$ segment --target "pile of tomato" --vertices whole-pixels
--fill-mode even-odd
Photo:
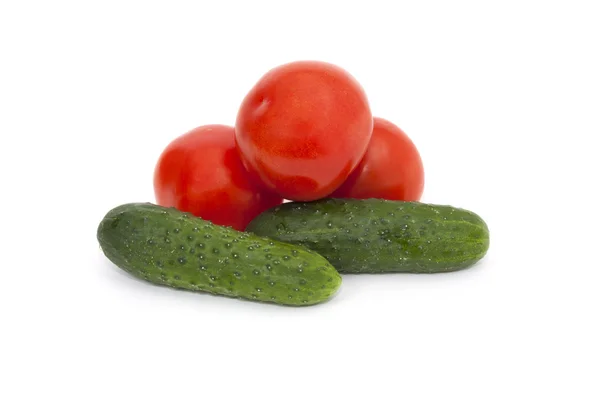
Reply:
[[[218,224],[241,230],[260,213],[287,200],[294,201],[312,201],[327,197],[348,198],[377,198],[393,200],[419,201],[423,191],[424,175],[421,157],[414,143],[398,126],[387,120],[373,116],[365,90],[349,72],[333,64],[315,61],[298,61],[275,67],[262,76],[241,102],[234,126],[220,125],[206,125],[198,127],[174,139],[160,155],[154,172],[154,187],[157,204],[177,208]]]

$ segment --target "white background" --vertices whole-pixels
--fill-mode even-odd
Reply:
[[[2,198],[0,373],[1,399],[462,399],[600,399],[598,306],[600,302],[598,147],[595,140],[600,132],[600,14],[592,1],[317,2],[213,1],[142,3],[123,1],[12,1],[0,4],[0,117]],[[414,139],[424,160],[426,179],[423,201],[470,208],[489,222],[492,243],[486,259],[470,270],[442,275],[344,276],[343,288],[332,301],[315,307],[294,309],[158,288],[127,277],[103,257],[94,235],[100,219],[113,206],[130,201],[153,201],[152,174],[157,157],[169,141],[193,127],[208,123],[233,124],[241,98],[263,73],[278,64],[299,59],[316,59],[336,63],[351,72],[366,89],[374,114],[395,122]]]

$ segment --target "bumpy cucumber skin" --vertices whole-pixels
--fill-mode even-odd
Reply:
[[[183,212],[149,203],[128,203],[110,210],[101,221],[97,230],[97,238],[105,255],[117,266],[137,277],[156,284],[182,289],[282,305],[303,306],[318,304],[330,299],[337,291],[341,283],[341,276],[323,257],[303,247],[284,243],[217,225]]]
[[[311,202],[289,202],[266,211],[258,216],[247,226],[246,231],[281,241],[304,246],[321,254],[342,273],[380,273],[391,272],[432,273],[456,271],[472,266],[485,256],[489,247],[489,231],[486,223],[476,214],[468,210],[442,205],[374,199],[337,199],[330,198]]]

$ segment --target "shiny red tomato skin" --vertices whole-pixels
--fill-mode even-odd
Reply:
[[[242,159],[247,169],[255,172],[268,188],[288,200],[309,201],[325,197],[341,185],[363,157],[371,136],[373,120],[367,96],[361,85],[346,71],[335,65],[317,61],[298,61],[281,65],[267,72],[246,95],[238,111],[236,122],[236,142]]]
[[[157,162],[154,173],[154,188],[157,204],[168,207],[173,207],[223,226],[230,226],[240,231],[244,230],[247,224],[261,212],[282,203],[282,198],[261,188],[253,182],[251,177],[244,167],[239,157],[235,144],[233,127],[224,125],[205,125],[196,128],[176,138],[164,149]]]
[[[392,122],[375,116],[372,138],[366,153],[363,159],[344,184],[335,191],[330,197],[363,199],[370,198],[376,198],[392,200],[413,201],[420,201],[424,188],[424,171],[422,159],[415,145],[408,135]]]

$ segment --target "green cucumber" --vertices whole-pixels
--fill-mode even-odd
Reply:
[[[476,214],[468,210],[442,205],[374,199],[337,199],[329,198],[310,202],[288,202],[264,212],[258,216],[247,226],[246,231],[281,241],[304,246],[321,254],[341,273],[372,273],[395,272],[428,273],[446,272],[460,270],[471,266],[484,257],[489,247],[489,231],[485,222]]]
[[[321,303],[331,298],[337,291],[341,283],[341,276],[325,258],[303,247],[280,242],[217,225],[187,213],[149,203],[131,203],[118,206],[107,213],[98,226],[97,238],[106,257],[120,268],[137,277],[156,284],[181,289],[284,305],[301,306]]]

